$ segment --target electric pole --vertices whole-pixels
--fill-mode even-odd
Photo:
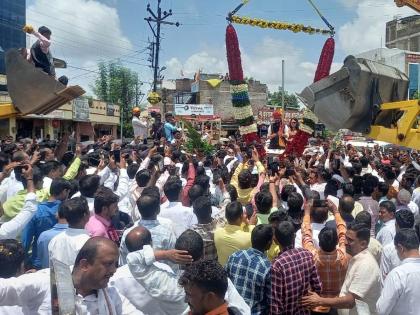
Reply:
[[[154,68],[154,72],[153,91],[156,92],[157,88],[158,77],[160,77],[159,70],[159,59],[160,45],[161,37],[160,39],[161,24],[171,25],[175,25],[177,27],[181,24],[177,22],[169,22],[164,20],[172,15],[172,10],[162,12],[160,5],[162,0],[158,0],[157,11],[157,15],[152,11],[149,3],[147,6],[147,11],[152,15],[144,19],[148,22],[148,23],[151,30],[154,36],[155,40],[153,47],[153,51],[154,55],[153,61],[152,68]],[[156,32],[155,30],[151,23],[156,23]]]

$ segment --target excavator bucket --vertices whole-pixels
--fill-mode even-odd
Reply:
[[[53,77],[40,70],[24,59],[18,50],[12,49],[7,51],[5,56],[7,79],[7,86],[9,94],[16,109],[22,114],[46,114],[54,110],[72,100],[86,93],[80,86],[71,86],[67,87],[62,84]]]
[[[380,105],[389,102],[406,100],[408,91],[408,77],[402,72],[395,68],[370,60],[348,56],[345,60],[342,68],[335,73],[305,88],[298,96],[303,103],[331,130],[348,129],[354,132],[369,133],[372,125],[381,125],[389,128],[400,116],[397,110],[389,111],[380,111]]]

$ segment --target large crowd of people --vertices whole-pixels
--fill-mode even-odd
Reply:
[[[9,137],[0,143],[0,202],[1,206],[0,245],[0,315],[59,314],[56,308],[73,306],[75,314],[109,315],[129,314],[172,315],[282,314],[286,315],[315,314],[420,314],[420,257],[419,253],[420,155],[415,151],[396,148],[360,148],[319,139],[307,147],[302,156],[261,156],[255,145],[243,143],[240,137],[216,144],[212,156],[199,151],[187,152],[171,115],[165,115],[166,123],[155,123],[145,131],[136,109],[136,140],[123,144],[106,135],[87,147],[78,146],[71,152],[67,135],[59,141],[15,141]],[[286,144],[297,127],[297,120],[287,128],[277,125],[270,132],[271,145]],[[51,286],[51,273],[56,266],[68,266],[69,277],[56,280],[65,282]],[[74,289],[73,299],[65,299],[53,290],[70,284]]]

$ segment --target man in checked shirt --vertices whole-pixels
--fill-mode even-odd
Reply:
[[[281,245],[282,250],[277,258],[275,259],[271,268],[272,278],[272,285],[270,314],[275,315],[279,314],[286,315],[310,315],[310,310],[302,306],[301,301],[302,297],[308,294],[309,290],[319,293],[321,292],[321,285],[312,254],[308,251],[304,249],[294,249],[295,239],[295,230],[293,224],[285,220],[279,224],[274,233],[276,241]]]

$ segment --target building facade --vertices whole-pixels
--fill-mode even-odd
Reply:
[[[22,29],[26,22],[26,0],[0,0],[0,74],[5,74],[4,54],[8,49],[26,47],[26,36]]]
[[[389,48],[398,48],[398,49],[416,52],[420,52],[420,15],[415,15],[407,17],[396,19],[387,23],[386,26],[386,47]]]

